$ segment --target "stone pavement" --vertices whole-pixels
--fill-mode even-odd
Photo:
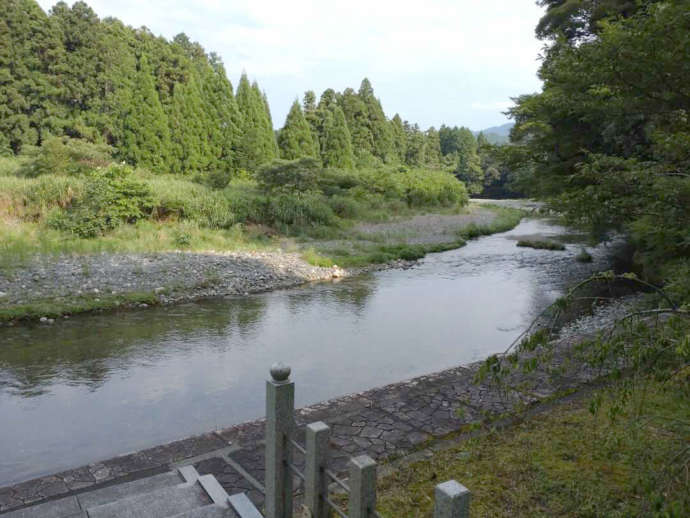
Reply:
[[[571,361],[571,343],[556,346],[552,364],[563,368],[557,371],[539,370],[526,374],[515,375],[513,386],[520,385],[520,390],[500,390],[489,382],[475,383],[474,378],[480,364],[458,367],[296,410],[297,442],[304,443],[304,425],[317,421],[325,421],[331,428],[331,468],[342,475],[349,457],[366,454],[381,462],[403,457],[446,435],[468,429],[468,425],[507,413],[523,405],[529,405],[566,389],[573,389],[598,377],[578,362]],[[0,513],[46,500],[82,492],[90,488],[121,483],[168,471],[173,467],[192,464],[201,475],[213,474],[229,494],[245,491],[258,508],[264,503],[260,489],[264,479],[263,441],[264,420],[257,420],[222,430],[182,440],[0,489]],[[297,451],[294,459],[298,465],[304,462]]]

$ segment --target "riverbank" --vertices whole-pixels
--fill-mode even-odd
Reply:
[[[453,433],[456,440],[464,440],[484,425],[510,424],[512,412],[529,407],[538,409],[543,403],[580,389],[597,380],[600,375],[580,363],[570,361],[565,369],[554,371],[545,366],[530,373],[508,390],[486,382],[474,383],[481,362],[350,395],[301,409],[296,414],[299,427],[298,437],[301,442],[304,424],[319,420],[327,422],[332,428],[332,460],[335,471],[344,472],[348,457],[366,453],[383,463],[407,458],[413,459],[432,451]],[[107,460],[0,489],[0,511],[15,509],[45,500],[58,498],[99,486],[121,482],[168,470],[171,466],[194,465],[201,474],[213,473],[229,494],[246,490],[257,505],[261,505],[261,496],[246,480],[237,467],[259,480],[263,479],[263,420],[258,420]],[[556,365],[566,357],[572,360],[578,339],[588,337],[636,304],[635,298],[621,300],[590,317],[582,317],[574,328],[578,333],[564,331],[563,338],[552,345]]]
[[[338,279],[376,269],[407,266],[427,253],[462,247],[467,239],[511,229],[518,224],[524,213],[518,209],[473,206],[460,213],[421,214],[380,223],[361,223],[346,231],[337,239],[320,240],[303,238],[298,240],[277,236],[257,250],[239,250],[177,251],[126,253],[110,252],[76,254],[40,255],[4,267],[0,275],[0,324],[24,320],[39,320],[48,325],[58,318],[85,312],[173,304],[208,298],[242,295],[292,287],[308,282]]]

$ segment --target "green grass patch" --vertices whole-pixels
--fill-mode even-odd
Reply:
[[[459,240],[454,242],[431,244],[425,244],[409,245],[405,244],[393,245],[382,245],[374,243],[364,244],[358,242],[352,251],[344,249],[335,249],[321,252],[319,257],[329,259],[332,264],[336,264],[342,267],[360,267],[372,264],[385,264],[399,259],[411,261],[420,259],[429,253],[441,252],[462,247],[466,244],[465,241]]]
[[[305,261],[314,266],[323,267],[331,267],[335,265],[332,259],[319,254],[313,248],[303,251],[301,255]]]
[[[538,414],[515,426],[499,431],[490,431],[477,437],[460,442],[448,450],[436,452],[430,459],[408,465],[379,481],[378,511],[385,517],[428,517],[432,515],[434,485],[453,478],[468,487],[472,493],[471,514],[478,517],[551,516],[576,517],[685,516],[690,506],[690,489],[687,473],[687,444],[690,421],[690,385],[687,378],[664,384],[652,381],[626,408],[625,412],[611,421],[606,403],[595,416],[588,410],[588,400],[561,404],[546,413]],[[647,399],[640,415],[638,406],[640,398]],[[678,455],[684,456],[682,462],[678,463]]]
[[[567,248],[563,244],[551,241],[545,240],[521,240],[517,242],[517,247],[525,247],[530,248],[557,251],[563,251]]]
[[[174,221],[164,222],[143,220],[134,225],[123,225],[105,235],[90,239],[83,239],[69,233],[45,227],[39,223],[4,223],[0,220],[0,268],[11,268],[21,266],[37,255],[45,256],[65,254],[124,253],[135,253],[158,252],[174,250],[195,251],[223,251],[236,250],[243,251],[271,249],[276,246],[276,238],[238,224],[228,229],[209,229],[188,221]]]
[[[578,262],[585,263],[591,263],[593,260],[593,258],[586,249],[582,248],[580,252],[575,256],[575,260]]]
[[[29,303],[4,307],[0,305],[0,322],[4,322],[28,320],[36,320],[42,317],[58,318],[63,316],[100,310],[110,310],[139,304],[158,305],[158,299],[153,292],[130,292],[115,295],[109,294],[78,295],[72,296],[68,299],[57,299],[53,298],[41,300],[34,300]]]

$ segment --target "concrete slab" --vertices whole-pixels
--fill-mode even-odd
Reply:
[[[232,508],[236,511],[240,518],[264,518],[249,499],[245,493],[238,493],[229,497],[229,501]]]
[[[207,506],[175,515],[170,518],[241,518],[231,509],[227,508],[225,509],[215,505]]]
[[[73,496],[36,505],[28,508],[15,511],[2,515],[2,518],[69,518],[85,516],[76,498]]]
[[[210,497],[214,504],[224,508],[228,508],[228,495],[213,475],[206,475],[199,477],[198,481],[205,491],[208,496]]]
[[[203,488],[198,483],[189,486],[185,485],[165,488],[149,493],[139,495],[88,509],[89,518],[167,518],[185,512],[194,510],[212,503]]]
[[[77,495],[77,497],[82,509],[88,509],[126,498],[155,491],[162,488],[174,486],[185,482],[180,474],[176,472],[169,472],[103,488]]]

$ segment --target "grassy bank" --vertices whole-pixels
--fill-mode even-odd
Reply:
[[[608,412],[612,407],[604,392],[604,404],[595,415],[589,411],[589,397],[558,404],[547,413],[539,413],[512,427],[499,431],[489,431],[475,438],[465,440],[427,460],[408,465],[379,482],[379,511],[386,517],[427,517],[432,515],[434,485],[449,479],[456,479],[472,491],[472,517],[554,516],[586,517],[647,516],[684,517],[690,508],[690,486],[687,469],[690,416],[690,381],[687,376],[664,383],[649,380],[645,389],[637,392],[625,409],[612,420]],[[679,455],[685,462],[678,463]]]
[[[469,202],[464,185],[447,172],[390,167],[352,171],[320,168],[313,160],[278,161],[251,175],[239,173],[231,177],[193,178],[168,175],[156,175],[120,164],[91,168],[86,166],[57,173],[46,172],[39,174],[28,158],[1,158],[0,166],[0,264],[20,263],[37,254],[119,252],[149,252],[171,250],[241,250],[284,245],[285,238],[300,241],[338,235],[350,238],[348,232],[359,222],[382,221],[428,211],[461,211]]]
[[[416,243],[417,239],[423,237],[424,229],[415,228],[411,223],[405,232],[364,234],[353,229],[334,235],[333,239],[340,239],[335,247],[330,241],[304,241],[304,246],[309,247],[304,256],[312,264],[323,266],[330,266],[334,264],[344,267],[358,267],[370,264],[385,263],[399,259],[408,260],[416,260],[429,253],[440,252],[462,247],[469,240],[479,237],[509,230],[515,227],[525,215],[524,211],[516,209],[485,205],[481,207],[472,206],[458,215],[458,221],[455,229],[443,239],[434,242]],[[485,223],[467,222],[463,221],[463,215],[470,216],[487,212],[490,216]]]
[[[63,316],[98,311],[112,310],[137,306],[142,304],[153,305],[159,304],[159,299],[154,291],[136,291],[116,295],[108,294],[90,294],[74,295],[67,298],[57,299],[53,298],[33,300],[27,303],[4,306],[0,305],[0,323],[30,320],[37,320],[43,318],[55,319]]]

